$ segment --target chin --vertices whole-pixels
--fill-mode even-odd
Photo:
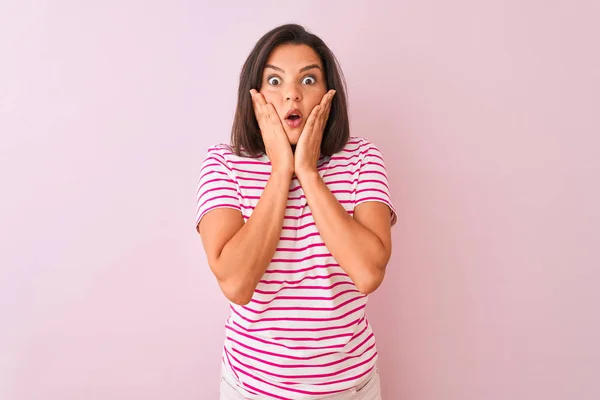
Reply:
[[[298,131],[295,130],[291,132],[286,132],[286,134],[291,145],[296,145],[298,142],[299,138],[301,134],[301,129],[296,130]]]

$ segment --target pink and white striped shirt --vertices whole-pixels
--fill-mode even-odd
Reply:
[[[362,295],[328,250],[319,234],[301,186],[294,175],[290,187],[281,236],[275,253],[256,289],[250,303],[244,307],[230,303],[231,313],[225,324],[225,339],[223,351],[223,369],[236,380],[245,398],[305,399],[322,398],[354,387],[375,365],[378,357],[374,335],[365,315],[365,308],[368,296]],[[217,208],[226,207],[240,210],[246,222],[255,208],[269,178],[271,165],[266,155],[256,158],[235,156],[230,146],[222,144],[209,149],[201,168],[198,190],[197,225],[206,213]],[[382,202],[389,205],[392,225],[396,223],[396,211],[392,204],[385,165],[381,153],[375,145],[363,138],[351,137],[344,149],[330,157],[320,157],[318,170],[327,186],[351,216],[358,204],[370,201]]]

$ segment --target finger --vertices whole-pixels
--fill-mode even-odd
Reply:
[[[267,123],[271,121],[271,115],[272,113],[268,106],[268,104],[264,104],[264,105],[259,103],[261,110],[264,122]]]
[[[323,132],[327,122],[328,114],[327,106],[321,107],[323,106],[319,106],[319,111],[316,116],[314,122],[312,126],[313,132],[320,136],[325,132]]]
[[[271,103],[267,103],[266,106],[265,105],[268,115],[268,119],[269,119],[271,123],[282,126],[278,115],[274,107]]]
[[[251,89],[250,92],[250,93],[253,103],[257,103],[259,102],[258,95],[259,94],[255,89]]]
[[[313,109],[306,123],[306,128],[310,130],[312,130],[321,110],[321,106],[319,105],[318,105],[313,108]]]
[[[265,105],[267,104],[266,100],[263,95],[259,92],[254,91],[256,92],[255,93],[254,97],[255,97],[258,104]]]
[[[331,105],[333,101],[334,95],[335,97],[336,92],[335,90],[331,90],[329,94],[329,97],[327,103],[327,110],[328,112],[331,107]]]
[[[325,121],[328,119],[332,104],[334,96],[335,96],[336,92],[335,90],[331,90],[323,97],[326,97],[326,103],[324,107],[324,110],[321,116],[322,120]]]
[[[331,90],[330,93],[329,104],[331,104],[333,100],[333,99],[337,92],[335,90]]]
[[[258,121],[261,119],[261,108],[259,104],[258,103],[256,96],[256,90],[252,89],[251,88],[250,92],[253,110],[254,110],[255,116]]]
[[[269,105],[266,101],[263,95],[257,92],[254,97],[256,100],[257,104],[261,111],[261,115],[265,122],[270,121],[270,114],[272,113],[268,106]]]
[[[335,96],[336,91],[334,90],[329,90],[323,97],[320,103],[321,106],[325,106],[332,101],[334,94]]]
[[[336,93],[335,90],[331,96],[330,100],[327,107],[327,116],[328,116],[331,109],[334,97]]]
[[[256,109],[260,110],[261,114],[265,116],[265,111],[264,106],[268,105],[263,95],[259,92],[254,89],[251,89],[250,92],[252,97],[253,105],[255,105],[255,109]]]
[[[326,119],[329,115],[329,111],[330,111],[334,96],[335,96],[336,92],[337,91],[333,90],[329,92],[328,97],[327,103],[326,103],[324,115]]]
[[[323,108],[327,103],[329,100],[330,95],[328,91],[323,97],[320,103],[320,104]]]
[[[317,131],[318,131],[320,135],[323,135],[325,127],[326,126],[329,114],[329,107],[324,107],[319,116],[317,124],[318,124],[318,127]]]
[[[332,100],[335,94],[335,90],[329,90],[324,96],[321,102],[321,111],[318,116],[318,122],[320,130],[325,128],[326,123],[329,116]]]

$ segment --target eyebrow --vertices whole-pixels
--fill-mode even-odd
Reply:
[[[312,69],[318,69],[322,71],[321,67],[317,64],[311,64],[300,69],[299,72],[300,73]],[[282,69],[278,67],[271,64],[267,64],[266,63],[265,68],[270,68],[284,73],[286,72]]]

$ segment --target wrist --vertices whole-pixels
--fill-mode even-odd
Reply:
[[[306,168],[298,169],[295,171],[296,175],[300,181],[308,181],[314,179],[319,179],[321,178],[319,174],[316,166],[312,168]]]
[[[279,180],[284,180],[291,181],[294,172],[293,170],[277,169],[273,169],[271,172],[271,177],[272,177]]]

